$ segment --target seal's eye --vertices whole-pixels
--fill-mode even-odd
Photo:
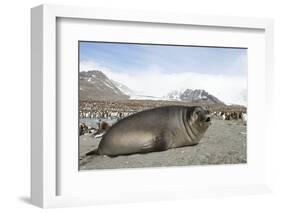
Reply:
[[[209,116],[206,120],[206,122],[211,122],[209,121],[211,120]]]

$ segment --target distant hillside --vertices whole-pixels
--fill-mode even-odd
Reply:
[[[132,96],[135,92],[129,88],[125,85],[119,82],[112,80],[111,80],[117,88],[125,94],[129,96]]]
[[[80,89],[80,100],[124,100],[129,99],[129,96],[122,92],[105,74],[100,71],[96,70],[91,70],[93,71],[83,71],[79,73]]]

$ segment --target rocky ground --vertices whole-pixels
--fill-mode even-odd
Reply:
[[[153,152],[145,154],[135,154],[124,156],[110,157],[97,155],[85,156],[86,153],[98,147],[100,139],[97,139],[90,134],[80,136],[80,170],[105,169],[130,168],[156,167],[177,166],[200,165],[223,164],[238,164],[247,162],[246,125],[242,120],[213,120],[211,125],[198,145],[172,149],[161,152]]]

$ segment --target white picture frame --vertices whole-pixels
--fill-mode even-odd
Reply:
[[[31,61],[31,99],[31,200],[33,204],[44,208],[65,206],[88,205],[103,203],[130,202],[136,202],[147,200],[181,199],[191,197],[235,195],[270,192],[271,182],[270,161],[265,160],[271,155],[265,150],[270,150],[271,132],[270,125],[272,117],[261,116],[263,125],[258,125],[256,118],[258,111],[273,105],[273,98],[270,92],[273,87],[273,21],[269,19],[232,17],[223,17],[166,13],[156,13],[141,11],[128,11],[68,6],[42,5],[31,9]],[[249,66],[259,69],[256,77],[248,76],[251,80],[249,98],[249,133],[257,131],[256,139],[251,133],[249,140],[257,140],[257,146],[249,146],[248,155],[254,156],[246,166],[232,166],[227,168],[223,165],[200,169],[200,167],[190,169],[186,167],[173,169],[174,174],[165,175],[166,169],[145,169],[117,171],[103,171],[79,174],[81,179],[77,179],[72,175],[79,172],[70,167],[70,172],[64,169],[65,161],[61,154],[67,155],[65,147],[58,144],[59,134],[57,129],[59,113],[58,109],[59,99],[58,90],[63,81],[57,76],[58,64],[57,57],[58,45],[58,22],[61,18],[69,20],[86,20],[111,21],[121,23],[133,23],[152,24],[156,26],[163,26],[167,28],[191,26],[212,29],[221,29],[231,32],[235,30],[241,30],[263,32],[257,41],[261,45],[260,59],[261,66],[255,67],[250,60]],[[78,181],[90,181],[89,177],[102,181],[99,185],[104,185],[109,188],[103,194],[102,189],[97,188],[97,193],[91,193],[93,188],[83,186],[81,192],[76,193]],[[192,172],[192,184],[185,184],[182,179],[176,184],[166,183],[168,179],[176,178],[180,175],[186,177]],[[241,174],[241,178],[236,177],[224,182],[212,176],[212,172],[218,172],[223,178],[226,173]],[[137,184],[133,181],[148,175],[155,187],[148,192],[148,188],[143,184]],[[262,95],[261,100],[255,100],[253,96],[254,92],[251,88],[258,88]],[[111,176],[122,182],[115,188],[114,184],[107,182]],[[210,174],[210,179],[201,184],[202,176],[206,178],[206,174]],[[165,179],[157,184],[153,181],[160,176]],[[132,181],[125,180],[128,185],[121,184],[125,177],[133,179]],[[68,189],[65,193],[61,193],[61,185]],[[67,153],[73,161],[77,161],[76,156],[71,157],[71,153]],[[262,156],[260,161],[255,162],[255,156]],[[258,103],[259,107],[255,110],[253,105]],[[71,114],[79,113],[72,110]],[[210,42],[210,46],[216,45]],[[251,180],[255,174],[255,180]],[[266,131],[261,131],[263,127]],[[240,180],[235,182],[235,178]],[[204,44],[208,46],[208,42]]]

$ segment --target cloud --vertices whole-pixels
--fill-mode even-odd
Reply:
[[[245,76],[232,76],[220,74],[205,74],[193,72],[187,72],[173,73],[172,71],[168,71],[156,65],[151,66],[145,70],[114,70],[114,71],[107,67],[101,66],[97,63],[93,61],[82,61],[80,64],[80,71],[85,71],[97,69],[103,72],[111,79],[121,83],[127,86],[131,89],[139,94],[160,97],[165,96],[169,92],[173,90],[195,89],[203,89],[226,103],[241,104],[246,105],[246,99],[245,99],[247,88],[247,80]]]

